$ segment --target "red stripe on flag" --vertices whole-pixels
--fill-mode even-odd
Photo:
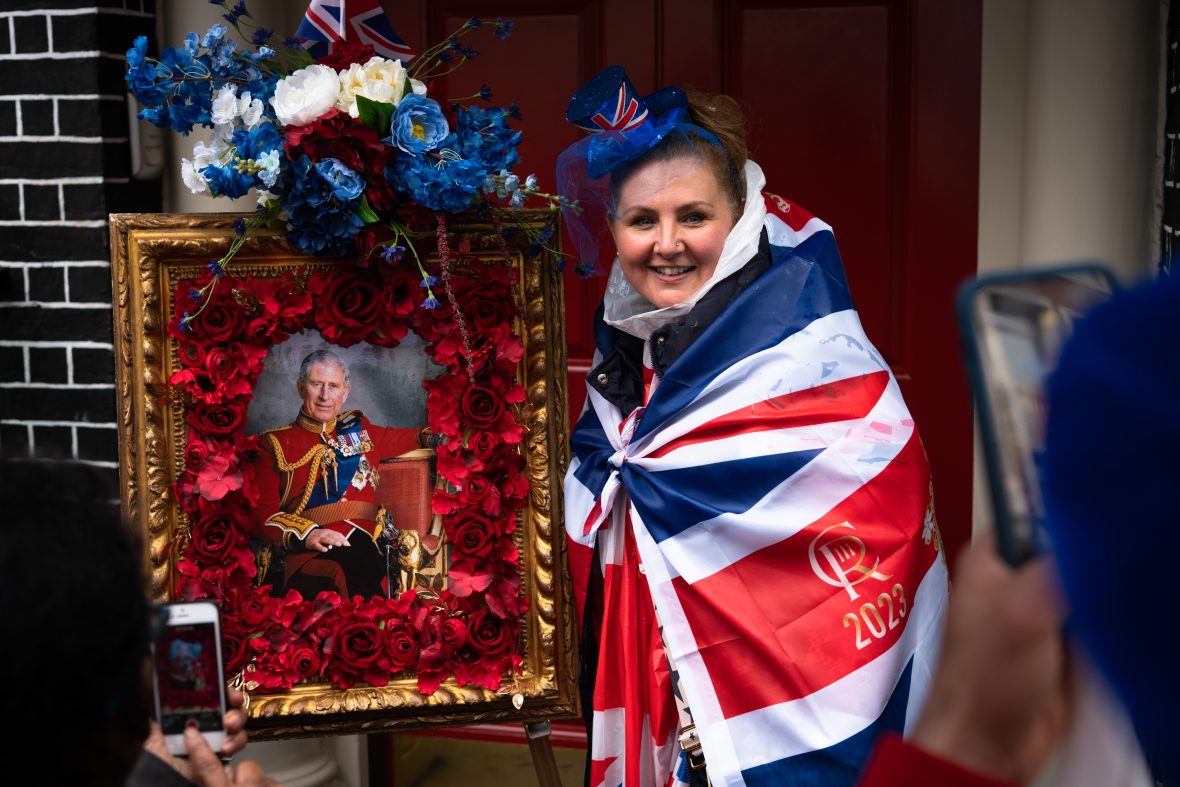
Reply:
[[[743,434],[862,418],[870,412],[887,388],[889,381],[888,371],[880,371],[785,394],[747,406],[712,419],[689,433],[648,454],[652,458],[662,457],[684,446],[719,440]]]
[[[672,694],[670,677],[646,580],[639,572],[639,559],[630,522],[626,526],[622,565],[607,564],[603,584],[604,622],[599,631],[599,651],[593,701],[595,711],[625,708],[624,730],[626,759],[624,784],[642,784],[643,753],[667,741],[678,721]],[[644,739],[644,717],[648,720],[648,740]]]
[[[877,658],[898,640],[911,613],[914,593],[938,555],[934,540],[925,544],[922,533],[929,494],[929,473],[924,451],[916,431],[897,457],[883,471],[816,522],[782,542],[769,546],[690,586],[680,577],[672,581],[708,672],[719,677],[712,682],[725,718],[810,695]],[[854,599],[845,587],[828,583],[841,581],[840,569],[848,580],[864,579],[851,586]],[[811,553],[829,581],[824,581],[812,566]],[[876,572],[885,580],[868,574],[877,559]]]
[[[575,602],[575,607],[579,616],[579,624],[582,624],[590,573],[593,569],[594,549],[567,537],[567,544],[571,578],[573,586]]]
[[[778,217],[792,229],[798,232],[815,216],[800,205],[770,192],[764,192],[764,198],[768,212]]]

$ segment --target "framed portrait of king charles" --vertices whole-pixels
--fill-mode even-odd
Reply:
[[[247,693],[253,735],[259,739],[508,720],[528,721],[577,715],[575,624],[564,560],[560,484],[567,463],[562,289],[554,252],[526,241],[541,231],[557,235],[555,213],[521,211],[522,231],[507,240],[479,221],[452,220],[445,254],[437,253],[433,231],[414,244],[417,263],[309,258],[289,248],[279,232],[253,232],[227,267],[214,264],[236,240],[232,215],[115,214],[111,218],[122,500],[125,517],[143,535],[151,592],[157,602],[210,598],[220,610],[227,680]]]

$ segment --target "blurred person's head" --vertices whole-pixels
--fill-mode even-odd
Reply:
[[[123,785],[148,733],[151,697],[145,666],[148,649],[149,609],[144,592],[140,553],[120,518],[114,485],[105,481],[101,470],[74,463],[3,460],[0,465],[0,591],[6,620],[1,673],[5,678],[4,694],[12,728],[3,736],[9,749],[3,780],[10,784]]]
[[[1176,744],[1174,714],[1180,705],[1180,683],[1175,674],[1179,640],[1169,605],[1176,582],[1172,566],[1180,552],[1180,282],[1172,277],[1116,295],[1080,320],[1048,385],[1048,419],[1044,481],[1053,547],[1072,612],[1071,625],[1128,709],[1147,755],[1167,777],[1180,779],[1180,748]]]

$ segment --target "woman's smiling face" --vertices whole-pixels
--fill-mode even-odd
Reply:
[[[707,162],[699,158],[690,156],[641,164],[631,171],[617,192],[616,213],[610,224],[623,273],[634,288],[657,308],[664,308],[685,301],[708,280],[716,268],[725,241],[736,220],[730,201]]]

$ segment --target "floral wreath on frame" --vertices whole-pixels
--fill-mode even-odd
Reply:
[[[468,325],[449,302],[431,310],[420,308],[425,295],[416,271],[405,269],[377,277],[372,270],[338,268],[265,279],[222,275],[212,293],[202,291],[210,276],[180,282],[174,291],[169,335],[176,341],[181,368],[169,380],[187,394],[185,468],[172,491],[190,526],[179,550],[174,596],[186,600],[211,598],[223,609],[222,632],[227,676],[241,672],[244,685],[251,690],[280,690],[308,680],[326,680],[341,690],[360,682],[383,687],[398,673],[416,672],[419,692],[430,694],[452,674],[459,683],[499,690],[502,675],[519,669],[521,617],[528,603],[522,595],[514,533],[529,490],[519,446],[525,431],[516,412],[525,395],[515,376],[524,346],[512,329],[519,310],[511,267],[468,259],[469,275],[453,270],[447,284]],[[433,491],[432,510],[442,515],[446,537],[452,547],[448,589],[403,591],[397,598],[345,599],[330,591],[305,600],[296,590],[279,599],[257,583],[259,569],[249,543],[258,496],[251,459],[258,437],[244,435],[246,410],[268,349],[305,329],[318,330],[326,341],[345,348],[361,341],[393,348],[412,330],[426,342],[426,351],[445,371],[427,382],[427,428],[441,439],[436,450],[440,486]],[[198,297],[207,300],[197,319],[181,322]]]

